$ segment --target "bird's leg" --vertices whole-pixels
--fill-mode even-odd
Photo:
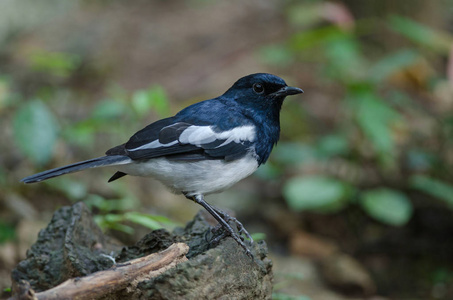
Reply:
[[[190,199],[202,206],[214,217],[236,242],[245,250],[246,254],[252,258],[253,258],[253,256],[249,249],[246,246],[240,237],[224,219],[220,216],[218,212],[205,201],[203,195],[198,194],[198,195],[191,196]],[[220,237],[223,238],[223,236]]]
[[[249,233],[245,228],[241,222],[235,218],[230,216],[230,215],[223,211],[215,207],[212,207],[219,216],[221,216],[228,224],[231,220],[236,224],[239,234],[240,235],[244,234],[251,242],[252,243],[254,242],[252,237]],[[218,228],[213,229],[216,230],[218,230]]]

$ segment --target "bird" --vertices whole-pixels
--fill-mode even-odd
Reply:
[[[303,93],[303,89],[288,86],[282,78],[268,73],[255,73],[240,78],[221,96],[193,104],[183,109],[173,116],[159,120],[145,127],[131,136],[127,142],[107,150],[104,156],[83,161],[41,172],[21,179],[25,183],[35,183],[55,177],[92,168],[105,167],[115,168],[116,172],[107,182],[112,182],[126,175],[146,177],[151,177],[161,182],[173,192],[182,194],[187,198],[204,207],[218,222],[224,230],[222,237],[229,235],[242,247],[249,256],[253,257],[250,251],[244,243],[242,233],[253,242],[252,238],[239,221],[207,203],[204,198],[206,195],[223,191],[256,171],[258,167],[267,161],[272,150],[279,140],[280,132],[280,112],[284,99],[288,96]],[[229,225],[231,219],[237,225],[238,233]]]

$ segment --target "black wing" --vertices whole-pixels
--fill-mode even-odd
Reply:
[[[196,125],[185,122],[175,122],[174,117],[158,121],[146,127],[132,136],[126,144],[118,146],[107,151],[107,155],[110,155],[123,153],[134,160],[138,160],[162,157],[178,160],[222,159],[229,161],[237,159],[243,156],[249,152],[256,138],[255,127],[251,125],[240,126],[229,129],[231,130],[218,131],[215,127],[211,126]]]

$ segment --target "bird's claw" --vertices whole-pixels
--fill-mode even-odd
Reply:
[[[234,217],[232,217],[228,214],[220,210],[216,209],[216,211],[227,223],[231,223],[231,221],[235,224],[238,231],[238,236],[242,239],[240,240],[244,240],[243,236],[244,234],[247,239],[249,239],[252,245],[254,241],[252,237],[249,233],[245,228],[241,222]],[[214,234],[222,228],[221,224],[217,224],[212,230]]]
[[[250,258],[254,259],[253,255],[244,242],[244,236],[251,241],[249,242],[253,244],[253,239],[249,233],[245,228],[242,223],[235,218],[222,211],[215,209],[216,213],[226,222],[229,223],[233,222],[236,227],[238,232],[230,232],[226,230],[220,223],[210,230],[212,233],[217,234],[212,240],[211,238],[210,244],[218,244],[221,240],[227,236],[231,236],[244,250]]]
[[[230,236],[243,248],[247,255],[248,256],[252,259],[254,259],[253,255],[244,242],[244,238],[236,233],[234,231],[231,235],[228,231],[224,230],[220,230],[223,229],[222,226],[217,226],[210,231],[215,232],[213,231],[218,232],[220,231],[220,233],[208,242],[212,245],[216,245],[224,238],[228,236]]]

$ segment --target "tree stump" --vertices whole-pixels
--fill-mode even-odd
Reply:
[[[177,228],[171,233],[163,229],[152,231],[133,246],[121,247],[102,233],[99,227],[95,224],[89,211],[83,203],[77,203],[70,207],[64,207],[56,211],[49,225],[39,233],[37,242],[27,251],[27,258],[18,264],[12,273],[13,287],[13,299],[220,299],[270,299],[272,290],[272,261],[266,257],[268,249],[263,241],[248,245],[254,256],[254,260],[247,256],[242,248],[232,239],[227,237],[214,247],[208,242],[212,234],[211,227],[201,212],[184,228]]]

